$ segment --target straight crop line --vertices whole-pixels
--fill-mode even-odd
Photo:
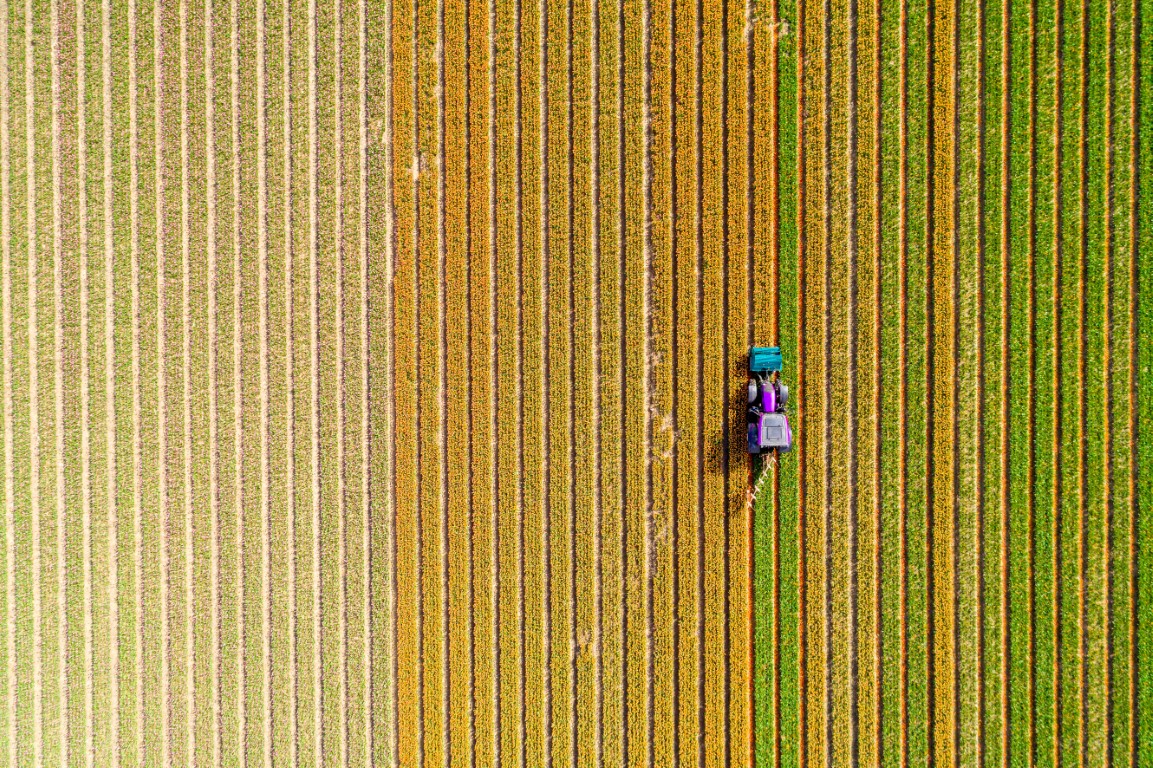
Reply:
[[[554,707],[552,673],[552,526],[551,493],[552,462],[551,445],[552,417],[552,392],[549,377],[551,361],[550,334],[550,234],[551,230],[550,211],[549,122],[548,69],[549,9],[547,0],[538,0],[539,28],[538,55],[538,114],[540,185],[538,196],[540,231],[539,239],[541,272],[539,286],[541,313],[539,339],[541,346],[540,370],[542,391],[541,420],[541,540],[543,581],[542,588],[542,686],[543,754],[549,768],[552,764]]]
[[[906,441],[908,431],[907,382],[908,351],[907,347],[908,237],[908,11],[906,0],[901,0],[899,23],[899,51],[900,65],[899,90],[899,147],[898,214],[899,220],[898,243],[899,303],[898,342],[898,490],[899,521],[898,526],[900,574],[899,579],[899,637],[900,653],[899,674],[900,746],[899,765],[904,768],[909,765],[909,676],[907,659],[908,655],[908,576],[907,553],[908,547],[907,516],[908,457]]]
[[[986,234],[984,215],[985,203],[986,71],[985,67],[986,21],[984,0],[978,0],[976,13],[977,39],[977,178],[977,271],[976,305],[978,309],[976,324],[976,401],[982,410],[977,420],[976,451],[977,544],[978,584],[976,648],[977,664],[976,696],[977,700],[977,721],[976,758],[979,765],[985,764],[986,706],[985,622],[986,618],[985,587],[985,545],[984,541],[985,521],[985,416],[983,407],[986,388],[984,368],[985,356],[985,256]]]
[[[1064,253],[1063,228],[1064,214],[1061,192],[1064,181],[1064,112],[1065,74],[1063,53],[1064,47],[1064,0],[1055,2],[1054,101],[1053,150],[1054,163],[1053,180],[1053,249],[1054,257],[1052,314],[1055,329],[1052,355],[1053,373],[1053,437],[1051,448],[1054,465],[1052,494],[1053,536],[1054,547],[1052,567],[1054,575],[1053,612],[1054,663],[1052,673],[1054,712],[1054,750],[1052,758],[1055,764],[1061,765],[1065,723],[1064,714],[1063,665],[1064,653],[1061,614],[1065,585],[1063,579],[1063,480],[1065,459],[1062,455],[1064,395],[1062,381],[1064,340],[1062,335],[1063,315]]]
[[[678,93],[677,54],[678,2],[670,0],[669,37],[669,134],[670,160],[669,173],[670,253],[674,255],[671,267],[671,374],[673,382],[670,405],[672,433],[679,436],[681,393],[679,382],[680,362],[679,337],[681,326],[681,312],[679,299],[681,275],[676,256],[681,250],[677,222],[680,209],[679,158],[681,138],[676,99]],[[672,707],[674,723],[679,724],[682,716],[681,627],[681,575],[679,566],[681,559],[680,522],[672,526],[671,546],[672,570],[672,617],[676,628],[672,640]],[[670,509],[680,511],[680,440],[672,440],[671,457]],[[682,754],[680,729],[674,726],[672,736],[672,751],[678,768]],[[574,178],[570,173],[570,189]],[[571,48],[572,32],[571,28],[569,37]]]
[[[205,0],[204,22],[205,30],[205,85],[206,237],[208,324],[208,385],[210,533],[210,578],[211,600],[210,633],[211,656],[210,689],[212,724],[212,756],[214,768],[220,768],[222,759],[221,633],[219,444],[218,322],[217,205],[214,46],[213,32],[214,18],[213,0]]]
[[[653,402],[655,385],[652,356],[653,317],[652,300],[653,251],[651,232],[653,223],[652,202],[652,158],[651,69],[652,23],[651,0],[643,0],[642,15],[642,46],[643,50],[642,99],[642,191],[644,215],[643,226],[643,289],[642,322],[644,331],[642,352],[643,360],[643,447],[645,484],[644,493],[645,526],[644,535],[646,626],[646,705],[647,735],[646,758],[649,765],[654,764],[655,748],[655,704],[654,613],[655,609],[654,586],[656,567],[654,555],[653,461]]]
[[[313,724],[313,739],[314,759],[317,764],[324,764],[323,720],[324,710],[322,652],[323,627],[321,605],[322,590],[320,557],[321,553],[320,423],[319,370],[318,201],[317,176],[318,172],[317,105],[317,16],[316,0],[308,1],[308,166],[310,336],[309,340],[310,360],[311,500],[312,522],[312,600]]]
[[[807,218],[805,211],[807,197],[806,146],[804,126],[807,92],[805,70],[806,0],[797,0],[797,67],[796,78],[798,86],[796,118],[797,152],[796,164],[797,180],[797,272],[800,289],[797,293],[797,356],[798,362],[797,391],[801,396],[797,406],[798,435],[804,435],[805,350],[806,346],[805,302],[807,237]],[[796,472],[798,505],[797,516],[798,560],[797,582],[798,598],[798,695],[797,700],[799,732],[798,754],[802,765],[807,765],[808,743],[808,615],[806,487],[806,452],[803,447],[798,453],[798,463]]]
[[[288,561],[287,595],[288,599],[288,659],[287,663],[288,691],[287,715],[289,735],[289,764],[296,768],[299,758],[299,709],[297,588],[296,489],[295,345],[294,260],[293,233],[293,149],[292,132],[291,1],[283,0],[282,62],[283,74],[282,93],[284,124],[283,129],[284,158],[283,163],[284,190],[283,195],[283,217],[285,261],[284,273],[285,323],[285,473]]]
[[[412,293],[414,363],[412,376],[414,395],[413,423],[414,523],[416,630],[415,642],[417,719],[416,726],[416,763],[423,765],[427,758],[426,700],[427,696],[425,654],[425,609],[424,498],[421,487],[424,458],[423,431],[423,400],[425,384],[422,370],[423,350],[420,340],[422,320],[421,303],[421,231],[420,180],[422,157],[420,141],[420,50],[419,8],[421,0],[412,0],[412,17],[410,73],[408,87],[412,104],[410,129],[412,138],[408,183],[410,187],[412,210],[412,271],[409,287]]]
[[[385,266],[385,315],[387,319],[386,387],[385,415],[387,432],[386,476],[388,484],[386,513],[387,525],[387,568],[389,588],[388,601],[388,629],[386,636],[389,688],[388,695],[389,716],[385,724],[386,754],[395,761],[398,750],[399,726],[399,700],[397,644],[398,599],[397,576],[396,452],[397,444],[396,434],[395,277],[396,259],[394,133],[393,100],[394,92],[392,35],[393,3],[385,3],[384,26],[390,33],[384,35],[384,70],[385,92],[384,115],[385,239],[386,243]]]
[[[238,738],[238,757],[241,767],[247,764],[248,713],[247,708],[246,618],[244,598],[245,568],[244,506],[245,488],[243,468],[244,456],[243,443],[244,419],[243,404],[243,315],[242,311],[243,281],[241,240],[240,163],[239,91],[238,14],[238,0],[230,0],[230,70],[233,231],[233,433],[235,544],[237,568],[235,582],[237,641],[237,694],[235,702]]]
[[[1112,478],[1113,442],[1113,343],[1112,312],[1114,243],[1115,239],[1113,220],[1115,171],[1113,162],[1114,144],[1115,43],[1114,8],[1111,2],[1106,7],[1106,42],[1104,124],[1105,130],[1103,224],[1104,243],[1103,254],[1104,288],[1103,317],[1102,371],[1104,376],[1102,413],[1103,429],[1103,468],[1104,545],[1103,560],[1106,572],[1104,601],[1106,613],[1104,673],[1105,709],[1104,715],[1105,761],[1111,765],[1114,755],[1114,711],[1112,691],[1114,675],[1113,660],[1114,645],[1112,630],[1114,592],[1113,577],[1113,501]]]
[[[1130,76],[1131,99],[1128,126],[1130,138],[1128,175],[1130,180],[1129,243],[1129,336],[1127,393],[1128,401],[1128,434],[1130,438],[1130,451],[1127,489],[1130,508],[1128,537],[1129,541],[1128,564],[1130,589],[1129,642],[1128,666],[1130,677],[1128,702],[1129,742],[1130,752],[1128,756],[1131,766],[1138,763],[1139,710],[1137,685],[1139,680],[1138,643],[1138,587],[1139,581],[1138,558],[1138,510],[1139,506],[1137,484],[1138,429],[1137,424],[1137,368],[1138,260],[1139,158],[1138,121],[1140,85],[1139,70],[1141,47],[1141,20],[1139,4],[1135,1],[1133,7],[1132,38],[1130,42],[1132,65]]]
[[[75,31],[76,39],[76,88],[77,124],[78,209],[80,289],[81,425],[81,494],[84,620],[83,629],[84,691],[83,698],[84,720],[84,759],[86,767],[91,768],[94,762],[94,717],[93,612],[91,506],[92,493],[90,452],[91,440],[90,409],[89,298],[89,250],[87,187],[88,170],[86,110],[86,46],[84,4],[79,2],[76,7]]]
[[[541,511],[542,588],[542,693],[543,744],[541,748],[549,768],[552,764],[554,706],[552,680],[552,549],[551,478],[552,474],[551,435],[552,426],[551,409],[552,394],[549,376],[551,360],[549,299],[550,261],[550,203],[548,61],[549,16],[547,0],[539,0],[538,5],[539,24],[538,61],[538,112],[540,187],[538,196],[540,231],[539,241],[541,273],[540,277],[541,319],[540,327],[542,404],[541,409],[541,462],[542,476]]]
[[[338,569],[340,608],[338,623],[339,652],[338,659],[339,700],[337,705],[338,713],[340,765],[347,768],[349,756],[348,698],[347,536],[346,419],[345,338],[344,288],[345,278],[344,250],[343,117],[343,25],[339,0],[335,0],[333,39],[334,53],[335,178],[334,243],[336,251],[336,290],[335,313],[336,337],[336,370],[337,492],[338,518]]]
[[[1009,261],[1010,247],[1009,219],[1010,199],[1011,34],[1011,0],[1004,0],[1002,8],[1000,153],[1001,157],[999,200],[1001,215],[999,238],[1000,270],[1000,392],[999,431],[1001,443],[999,504],[1001,530],[1000,553],[1000,674],[1002,682],[1000,694],[1001,720],[1001,760],[1004,765],[1010,760],[1010,679],[1009,548],[1010,505],[1009,498],[1009,373],[1010,351],[1009,335],[1010,277]]]
[[[938,324],[936,283],[939,266],[936,260],[937,216],[938,201],[936,179],[938,171],[936,114],[940,109],[937,91],[937,27],[940,22],[937,2],[927,2],[926,58],[925,183],[925,317],[924,340],[925,390],[925,492],[926,666],[926,722],[927,750],[934,762],[940,750],[940,730],[938,699],[939,678],[938,641],[937,637],[939,618],[935,599],[939,580],[935,559],[935,548],[938,524],[935,478],[939,470],[935,447],[938,440],[937,383],[938,367],[935,355],[935,338]]]
[[[181,0],[179,7],[180,46],[181,186],[182,322],[183,455],[185,602],[185,706],[186,750],[190,761],[196,753],[196,726],[194,626],[195,628],[193,457],[191,382],[191,314],[190,286],[191,280],[189,152],[188,123],[188,32],[186,0]]]
[[[695,301],[696,305],[695,344],[697,348],[695,378],[696,401],[695,416],[697,431],[695,450],[697,471],[696,496],[698,503],[696,527],[698,537],[695,543],[697,567],[695,575],[695,611],[697,619],[693,634],[697,652],[697,678],[694,682],[697,707],[697,734],[705,734],[705,637],[704,494],[704,469],[705,451],[702,425],[704,421],[704,290],[702,276],[704,265],[704,191],[703,170],[704,162],[703,95],[703,2],[697,0],[695,11],[694,42],[693,127],[695,180],[693,209],[695,238],[694,249],[696,282]],[[701,735],[698,739],[698,765],[705,765],[705,740]]]
[[[962,665],[961,621],[960,524],[961,483],[959,426],[961,419],[961,401],[960,364],[955,364],[952,377],[952,401],[950,430],[952,485],[953,501],[951,505],[952,525],[951,551],[953,596],[952,601],[952,657],[953,713],[952,754],[955,762],[959,762],[962,754],[962,684],[958,679]],[[960,105],[961,83],[961,37],[962,11],[955,3],[952,8],[951,63],[952,75],[948,94],[952,111],[951,133],[952,192],[951,201],[951,252],[954,263],[950,285],[951,318],[950,355],[957,361],[961,353],[961,278],[959,265],[961,256],[959,237],[961,229],[961,112]]]
[[[134,663],[135,755],[139,762],[144,753],[144,722],[143,608],[142,447],[140,352],[141,322],[140,318],[139,209],[139,123],[138,119],[137,10],[136,0],[128,0],[129,29],[129,97],[130,159],[130,239],[132,330],[132,412],[133,432],[132,436],[134,575]],[[30,171],[29,178],[35,178]]]
[[[272,737],[273,733],[271,597],[271,545],[269,405],[269,332],[267,147],[267,109],[265,0],[257,0],[256,17],[256,68],[257,90],[256,96],[257,162],[257,229],[259,316],[260,458],[262,670],[262,715],[263,761],[265,768],[271,768],[273,759]]]
[[[643,285],[642,326],[644,331],[642,351],[643,363],[643,409],[644,503],[645,519],[644,542],[646,656],[646,711],[647,731],[646,760],[651,766],[654,762],[655,734],[654,586],[655,574],[653,527],[654,523],[652,454],[653,450],[653,398],[655,386],[652,359],[653,314],[652,305],[652,286],[653,262],[651,229],[653,224],[652,205],[652,158],[651,69],[652,25],[650,0],[643,0],[642,13],[642,44],[643,54],[642,95],[642,190],[644,217],[643,224]]]
[[[106,498],[108,521],[109,678],[110,682],[109,720],[110,768],[119,768],[121,755],[120,734],[120,670],[119,601],[119,513],[117,495],[117,455],[115,356],[115,270],[113,228],[111,25],[111,0],[102,0],[102,98],[104,267],[105,297],[105,436],[107,481]],[[4,60],[2,117],[0,121],[3,148],[4,202],[4,238],[8,234],[7,187],[7,38],[6,20],[0,24],[0,36],[4,37],[0,57]],[[5,276],[5,312],[7,308],[7,270]],[[7,335],[10,319],[6,315],[4,323]],[[6,341],[5,353],[10,352]]]
[[[465,250],[468,255],[465,265],[465,335],[467,339],[466,350],[466,405],[467,473],[468,483],[467,492],[468,526],[467,548],[468,612],[467,628],[468,644],[468,765],[472,768],[476,767],[476,640],[475,513],[475,502],[474,384],[473,287],[472,267],[474,247],[473,235],[472,168],[472,32],[471,3],[466,3],[464,10],[464,29],[463,34],[465,57],[464,92],[464,151],[465,173],[464,198],[465,222]]]
[[[41,562],[39,397],[37,284],[38,251],[36,217],[35,109],[35,65],[33,39],[34,28],[32,0],[25,0],[25,132],[27,177],[26,208],[27,269],[28,273],[27,301],[28,313],[30,457],[31,465],[30,482],[32,535],[33,665],[33,763],[43,765],[43,695]]]
[[[574,189],[576,183],[573,127],[575,106],[573,98],[574,80],[574,1],[569,0],[566,5],[566,44],[565,55],[566,145],[568,152],[566,164],[566,212],[568,221],[567,308],[570,321],[567,340],[568,350],[568,398],[567,413],[568,477],[575,486],[577,479],[576,406],[577,401],[576,350],[576,326],[575,283],[573,276],[576,265],[575,214],[576,207]],[[568,547],[570,590],[569,664],[570,668],[569,698],[570,748],[569,763],[574,766],[578,764],[580,727],[577,690],[580,677],[577,665],[578,644],[577,535],[577,501],[580,493],[570,488],[568,503],[569,540]]]
[[[873,686],[875,693],[873,738],[875,742],[878,768],[883,759],[883,713],[884,709],[882,637],[883,527],[883,489],[881,461],[883,447],[882,392],[882,253],[883,235],[882,190],[883,159],[882,150],[883,125],[881,72],[883,58],[882,3],[874,1],[873,42],[874,59],[872,65],[874,77],[871,99],[874,118],[872,156],[876,158],[873,173],[874,184],[872,206],[873,230],[870,234],[873,244],[872,280],[875,297],[872,322],[873,356],[873,398],[872,411],[875,416],[872,430],[873,500],[873,572],[874,576],[873,597],[874,614],[872,620],[875,631],[872,650],[874,670]]]
[[[822,208],[821,258],[822,262],[821,315],[821,386],[822,390],[821,417],[822,464],[821,493],[823,542],[822,631],[825,656],[825,679],[822,693],[825,725],[824,748],[826,765],[831,765],[833,760],[834,719],[833,698],[834,679],[832,598],[833,540],[832,447],[832,387],[830,366],[832,358],[832,311],[830,306],[832,253],[832,133],[832,73],[831,46],[833,18],[831,0],[822,0],[824,21],[822,35],[821,68],[823,97],[821,101],[822,167],[820,184]]]
[[[512,48],[515,75],[514,80],[514,120],[513,137],[515,166],[514,183],[515,216],[514,223],[514,237],[516,258],[515,281],[516,300],[515,378],[516,425],[515,432],[517,489],[515,494],[516,504],[517,534],[516,546],[517,634],[520,640],[517,646],[519,734],[515,742],[519,746],[518,764],[523,767],[527,761],[527,656],[526,652],[525,523],[525,442],[524,347],[524,238],[523,215],[524,208],[523,115],[522,61],[523,53],[522,30],[522,0],[513,0],[515,21]]]
[[[67,656],[68,641],[66,605],[67,561],[65,556],[67,508],[65,500],[63,391],[63,258],[61,200],[61,137],[60,114],[61,91],[60,80],[60,27],[59,4],[54,0],[50,7],[51,43],[52,138],[51,142],[52,164],[52,207],[54,326],[54,420],[57,582],[57,637],[59,745],[61,763],[69,761],[69,682]]]
[[[375,748],[373,694],[374,666],[373,662],[372,511],[371,471],[372,467],[371,395],[369,358],[370,340],[370,301],[369,296],[368,217],[367,98],[367,15],[366,0],[358,0],[358,205],[360,220],[358,228],[359,263],[361,290],[360,320],[361,332],[361,479],[362,512],[363,516],[362,547],[364,580],[363,615],[363,722],[365,741],[365,768],[373,765]],[[291,227],[286,227],[286,237]]]
[[[1027,436],[1029,459],[1026,494],[1028,514],[1027,531],[1028,632],[1027,649],[1029,660],[1027,686],[1029,706],[1029,733],[1027,739],[1030,763],[1037,763],[1037,681],[1036,634],[1036,494],[1037,452],[1035,443],[1037,419],[1036,414],[1036,342],[1037,338],[1036,299],[1036,259],[1037,241],[1036,204],[1038,179],[1037,174],[1037,2],[1029,3],[1029,113],[1028,122],[1029,148],[1027,201],[1028,239],[1026,272],[1028,281],[1027,310],[1029,341],[1027,353]]]
[[[590,186],[591,202],[590,242],[593,304],[591,314],[592,356],[593,449],[594,563],[594,597],[595,611],[594,644],[596,651],[595,702],[595,764],[600,768],[604,765],[604,696],[603,627],[604,607],[603,584],[603,464],[602,428],[603,418],[601,387],[601,314],[600,179],[600,25],[599,0],[589,0],[591,37],[590,46],[591,77],[590,88]]]
[[[493,641],[493,756],[498,763],[502,758],[501,645],[499,641],[500,618],[499,495],[499,461],[500,447],[497,424],[500,396],[498,362],[497,263],[496,105],[496,0],[489,0],[488,7],[488,146],[489,150],[487,160],[489,237],[488,242],[489,307],[490,311],[489,346],[489,385],[491,394],[489,450],[493,467],[490,492],[491,508],[490,545],[493,553],[490,585],[493,613],[491,632]]]
[[[154,144],[154,227],[156,270],[156,342],[157,348],[156,367],[158,445],[156,458],[158,475],[158,503],[160,519],[160,634],[161,640],[160,663],[160,717],[161,763],[165,768],[171,767],[171,709],[172,705],[170,660],[171,640],[170,615],[170,572],[167,443],[167,357],[166,346],[167,326],[165,225],[166,221],[163,113],[164,85],[163,69],[164,47],[161,2],[153,0],[153,120]]]
[[[10,172],[11,160],[9,110],[10,103],[8,21],[9,7],[8,0],[0,0],[0,246],[3,258],[2,276],[3,284],[3,374],[5,486],[6,606],[6,649],[7,661],[6,678],[7,752],[9,765],[15,765],[17,758],[17,691],[16,630],[14,458],[12,338]]]
[[[939,469],[935,449],[937,441],[937,362],[935,358],[935,337],[937,330],[935,281],[938,269],[935,250],[937,233],[936,211],[938,206],[936,180],[938,162],[936,116],[941,104],[937,98],[937,27],[940,20],[937,2],[930,0],[926,3],[925,80],[925,159],[924,290],[925,304],[923,349],[925,378],[924,387],[925,436],[924,443],[925,478],[923,488],[925,503],[925,651],[926,673],[925,688],[927,753],[933,756],[930,760],[935,761],[939,751],[938,692],[937,625],[939,621],[935,596],[938,578],[934,553],[937,528],[937,495],[934,481]]]
[[[464,183],[465,237],[465,328],[466,384],[465,391],[467,419],[466,423],[467,487],[466,493],[467,519],[467,589],[468,615],[467,620],[468,668],[467,764],[472,768],[476,766],[476,675],[475,562],[474,455],[474,363],[472,259],[473,252],[472,163],[472,122],[471,85],[472,73],[471,4],[465,3],[463,42],[464,48],[464,147],[465,179]]]
[[[781,282],[780,265],[781,258],[780,171],[781,148],[780,143],[780,53],[781,25],[779,0],[769,0],[772,29],[768,36],[770,82],[769,115],[769,144],[772,160],[769,165],[769,198],[771,202],[770,292],[773,309],[770,314],[770,334],[775,342],[780,343],[780,305],[779,298]],[[772,583],[772,692],[771,696],[772,718],[771,731],[773,742],[771,751],[773,762],[771,768],[781,768],[782,745],[781,740],[781,592],[780,543],[781,481],[779,465],[773,465],[771,541]],[[756,95],[755,89],[750,95],[749,115],[754,115]],[[750,49],[750,58],[756,55],[755,36]],[[755,195],[749,194],[750,206],[755,203]],[[755,7],[754,3],[750,0],[750,7]],[[750,597],[750,606],[755,604]]]
[[[575,217],[575,201],[574,188],[576,183],[573,128],[575,123],[573,93],[574,84],[573,31],[574,1],[569,0],[566,5],[565,93],[566,109],[565,127],[567,155],[565,183],[566,187],[567,241],[567,309],[570,320],[567,338],[568,359],[567,414],[568,477],[575,487],[577,480],[576,406],[577,400],[576,351],[576,316],[574,271],[576,266]],[[569,531],[568,551],[570,592],[568,598],[570,602],[569,653],[570,680],[569,685],[570,765],[578,765],[580,731],[577,689],[580,677],[577,665],[578,644],[577,535],[577,500],[580,493],[570,488],[567,507]]]
[[[848,642],[850,687],[849,697],[850,715],[849,731],[850,761],[856,765],[859,761],[859,679],[858,637],[859,627],[858,604],[858,536],[857,447],[858,426],[856,361],[858,346],[857,309],[858,289],[858,169],[857,164],[858,142],[858,6],[856,0],[849,0],[848,15],[848,170],[848,237],[849,287],[847,378],[847,401],[849,408],[847,473],[849,485],[848,501],[849,555],[849,638]]]
[[[881,275],[883,232],[881,169],[883,165],[882,146],[883,124],[881,106],[881,81],[883,40],[881,1],[875,1],[874,8],[873,70],[875,74],[873,84],[873,142],[872,155],[875,159],[872,173],[873,189],[873,289],[875,296],[873,307],[873,458],[873,624],[875,631],[873,641],[873,682],[875,699],[873,717],[877,764],[884,759],[883,744],[884,684],[883,657],[881,650],[882,604],[883,520],[881,456],[882,452],[882,333],[881,316],[882,302]]]
[[[1088,311],[1086,296],[1088,260],[1088,168],[1087,164],[1088,144],[1088,4],[1082,4],[1080,21],[1080,72],[1078,158],[1080,171],[1079,186],[1079,231],[1078,256],[1079,268],[1078,293],[1078,381],[1086,381],[1088,333],[1087,325]],[[1080,579],[1078,599],[1079,605],[1079,704],[1080,766],[1087,766],[1089,745],[1088,726],[1089,693],[1088,688],[1088,525],[1085,494],[1088,483],[1088,467],[1086,452],[1082,451],[1078,453],[1078,511],[1079,515],[1078,568]],[[1085,440],[1088,430],[1087,387],[1078,387],[1078,431],[1081,442]]]
[[[755,308],[756,283],[755,258],[759,252],[754,246],[756,233],[755,194],[757,174],[754,161],[757,112],[755,95],[756,43],[753,0],[744,0],[745,87],[744,114],[747,120],[744,141],[744,202],[746,259],[744,264],[746,293],[745,299],[746,333],[743,346],[751,346],[757,335]],[[747,581],[744,586],[745,614],[745,664],[747,671],[747,689],[742,696],[746,710],[744,727],[748,736],[744,758],[750,766],[755,765],[757,740],[756,720],[757,714],[756,679],[756,510],[751,496],[747,505],[747,539],[745,546],[743,566]],[[771,300],[770,318],[771,336],[776,341],[779,309],[778,296],[779,249],[776,244],[775,224],[770,224],[774,244],[769,249],[769,272]],[[771,95],[774,130],[778,90],[774,82]],[[776,210],[776,178],[771,182],[770,205],[772,210]],[[748,473],[750,489],[757,469],[755,463],[750,463]],[[777,166],[775,138],[770,142],[772,165]],[[776,19],[775,0],[771,0],[769,19]],[[778,506],[777,489],[772,490],[772,507]],[[775,484],[778,477],[774,466],[771,480]],[[770,47],[775,58],[775,34]]]
[[[442,704],[442,752],[447,763],[452,761],[450,706],[452,683],[450,658],[449,543],[448,401],[447,238],[446,205],[446,166],[445,0],[436,0],[437,27],[436,34],[437,105],[436,128],[437,175],[436,206],[437,250],[438,376],[438,482],[440,579],[442,668],[441,672]]]

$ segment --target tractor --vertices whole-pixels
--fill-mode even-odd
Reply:
[[[747,419],[748,425],[748,452],[752,455],[760,455],[772,452],[788,453],[792,446],[792,435],[786,414],[789,392],[787,385],[781,380],[782,358],[780,347],[751,347],[749,354],[749,370]]]

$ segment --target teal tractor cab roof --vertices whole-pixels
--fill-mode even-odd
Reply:
[[[755,375],[781,371],[783,363],[780,347],[750,347],[749,358],[749,373]]]

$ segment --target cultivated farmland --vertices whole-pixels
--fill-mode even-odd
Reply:
[[[170,0],[0,0],[0,194],[5,586],[0,595],[0,762],[12,765],[682,766],[1153,764],[1153,524],[1150,519],[1153,196],[1153,2],[953,0],[538,0]],[[789,456],[751,465],[744,451],[745,354],[750,343],[782,345],[796,445]]]
[[[779,150],[755,170],[754,189],[773,189],[776,205],[753,210],[761,231],[775,231],[779,337],[799,362],[796,419],[803,447],[775,475],[778,495],[758,497],[754,518],[755,737],[757,764],[1144,764],[1150,760],[1152,634],[1148,582],[1153,573],[1143,457],[1148,455],[1149,88],[1148,4],[1033,2],[786,2],[772,8],[797,31],[769,52],[763,71],[779,83],[772,120],[752,127]]]

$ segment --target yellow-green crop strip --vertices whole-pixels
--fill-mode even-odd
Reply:
[[[1153,602],[1150,252],[1153,248],[1153,1],[903,0],[9,0],[0,3],[0,199],[4,502],[0,615],[0,763],[23,764],[695,766],[1145,764],[1153,760]],[[795,443],[791,454],[747,460],[743,392],[749,344],[781,346]]]

